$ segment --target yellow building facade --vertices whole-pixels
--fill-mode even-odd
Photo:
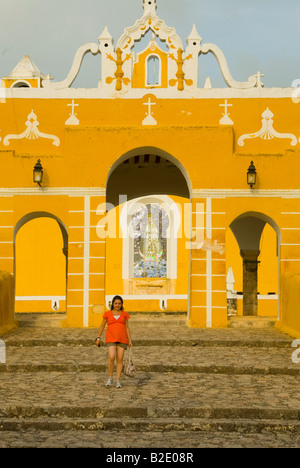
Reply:
[[[0,99],[0,152],[1,162],[0,185],[0,253],[1,269],[14,275],[16,284],[15,312],[66,312],[66,326],[90,327],[99,326],[101,317],[115,294],[123,295],[127,311],[150,312],[184,312],[191,327],[227,327],[230,315],[272,317],[283,327],[300,330],[297,294],[291,294],[300,278],[300,179],[299,104],[294,89],[264,88],[260,71],[240,83],[233,79],[222,51],[213,44],[204,44],[194,25],[185,48],[174,27],[169,27],[157,14],[156,0],[143,2],[143,14],[132,27],[127,27],[115,46],[107,27],[96,42],[84,45],[76,53],[72,67],[65,80],[58,82],[40,72],[27,55],[8,76],[3,78]],[[76,89],[71,87],[87,53],[102,55],[101,76],[98,89]],[[208,79],[203,89],[198,84],[199,59],[204,60],[209,52],[217,58],[225,83],[224,89],[213,89]],[[42,183],[33,182],[33,169],[39,159],[43,169]],[[256,171],[254,182],[246,179],[249,166]],[[136,54],[134,46],[142,41],[146,44],[143,50]]]

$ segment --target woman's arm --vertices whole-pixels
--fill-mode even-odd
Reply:
[[[96,342],[96,343],[99,347],[100,343],[100,339],[106,325],[107,321],[107,319],[103,319],[103,320],[100,326],[97,337]]]
[[[131,347],[133,346],[132,344],[130,331],[128,322],[128,318],[126,321],[126,330],[129,342],[129,346]]]

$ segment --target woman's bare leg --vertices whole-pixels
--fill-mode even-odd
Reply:
[[[114,366],[116,355],[116,346],[109,346],[108,349],[109,356],[108,359],[108,371],[109,377],[113,377]]]
[[[119,380],[120,380],[122,372],[123,364],[123,360],[125,349],[119,346],[117,346],[117,362],[116,379]]]

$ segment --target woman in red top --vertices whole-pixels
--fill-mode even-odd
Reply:
[[[106,338],[106,344],[108,347],[109,356],[108,363],[108,369],[109,377],[106,386],[111,386],[112,384],[115,358],[117,362],[116,375],[116,388],[122,388],[120,381],[123,365],[124,352],[128,345],[132,348],[132,344],[128,321],[130,317],[128,313],[123,310],[123,299],[119,296],[115,296],[112,301],[111,310],[104,313],[102,323],[100,327],[96,341],[97,346],[100,347],[100,339],[106,325],[107,325]]]

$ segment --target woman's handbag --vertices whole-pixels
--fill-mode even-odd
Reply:
[[[131,378],[135,376],[136,370],[132,360],[132,351],[130,347],[129,352],[129,354],[123,365],[123,374]]]

